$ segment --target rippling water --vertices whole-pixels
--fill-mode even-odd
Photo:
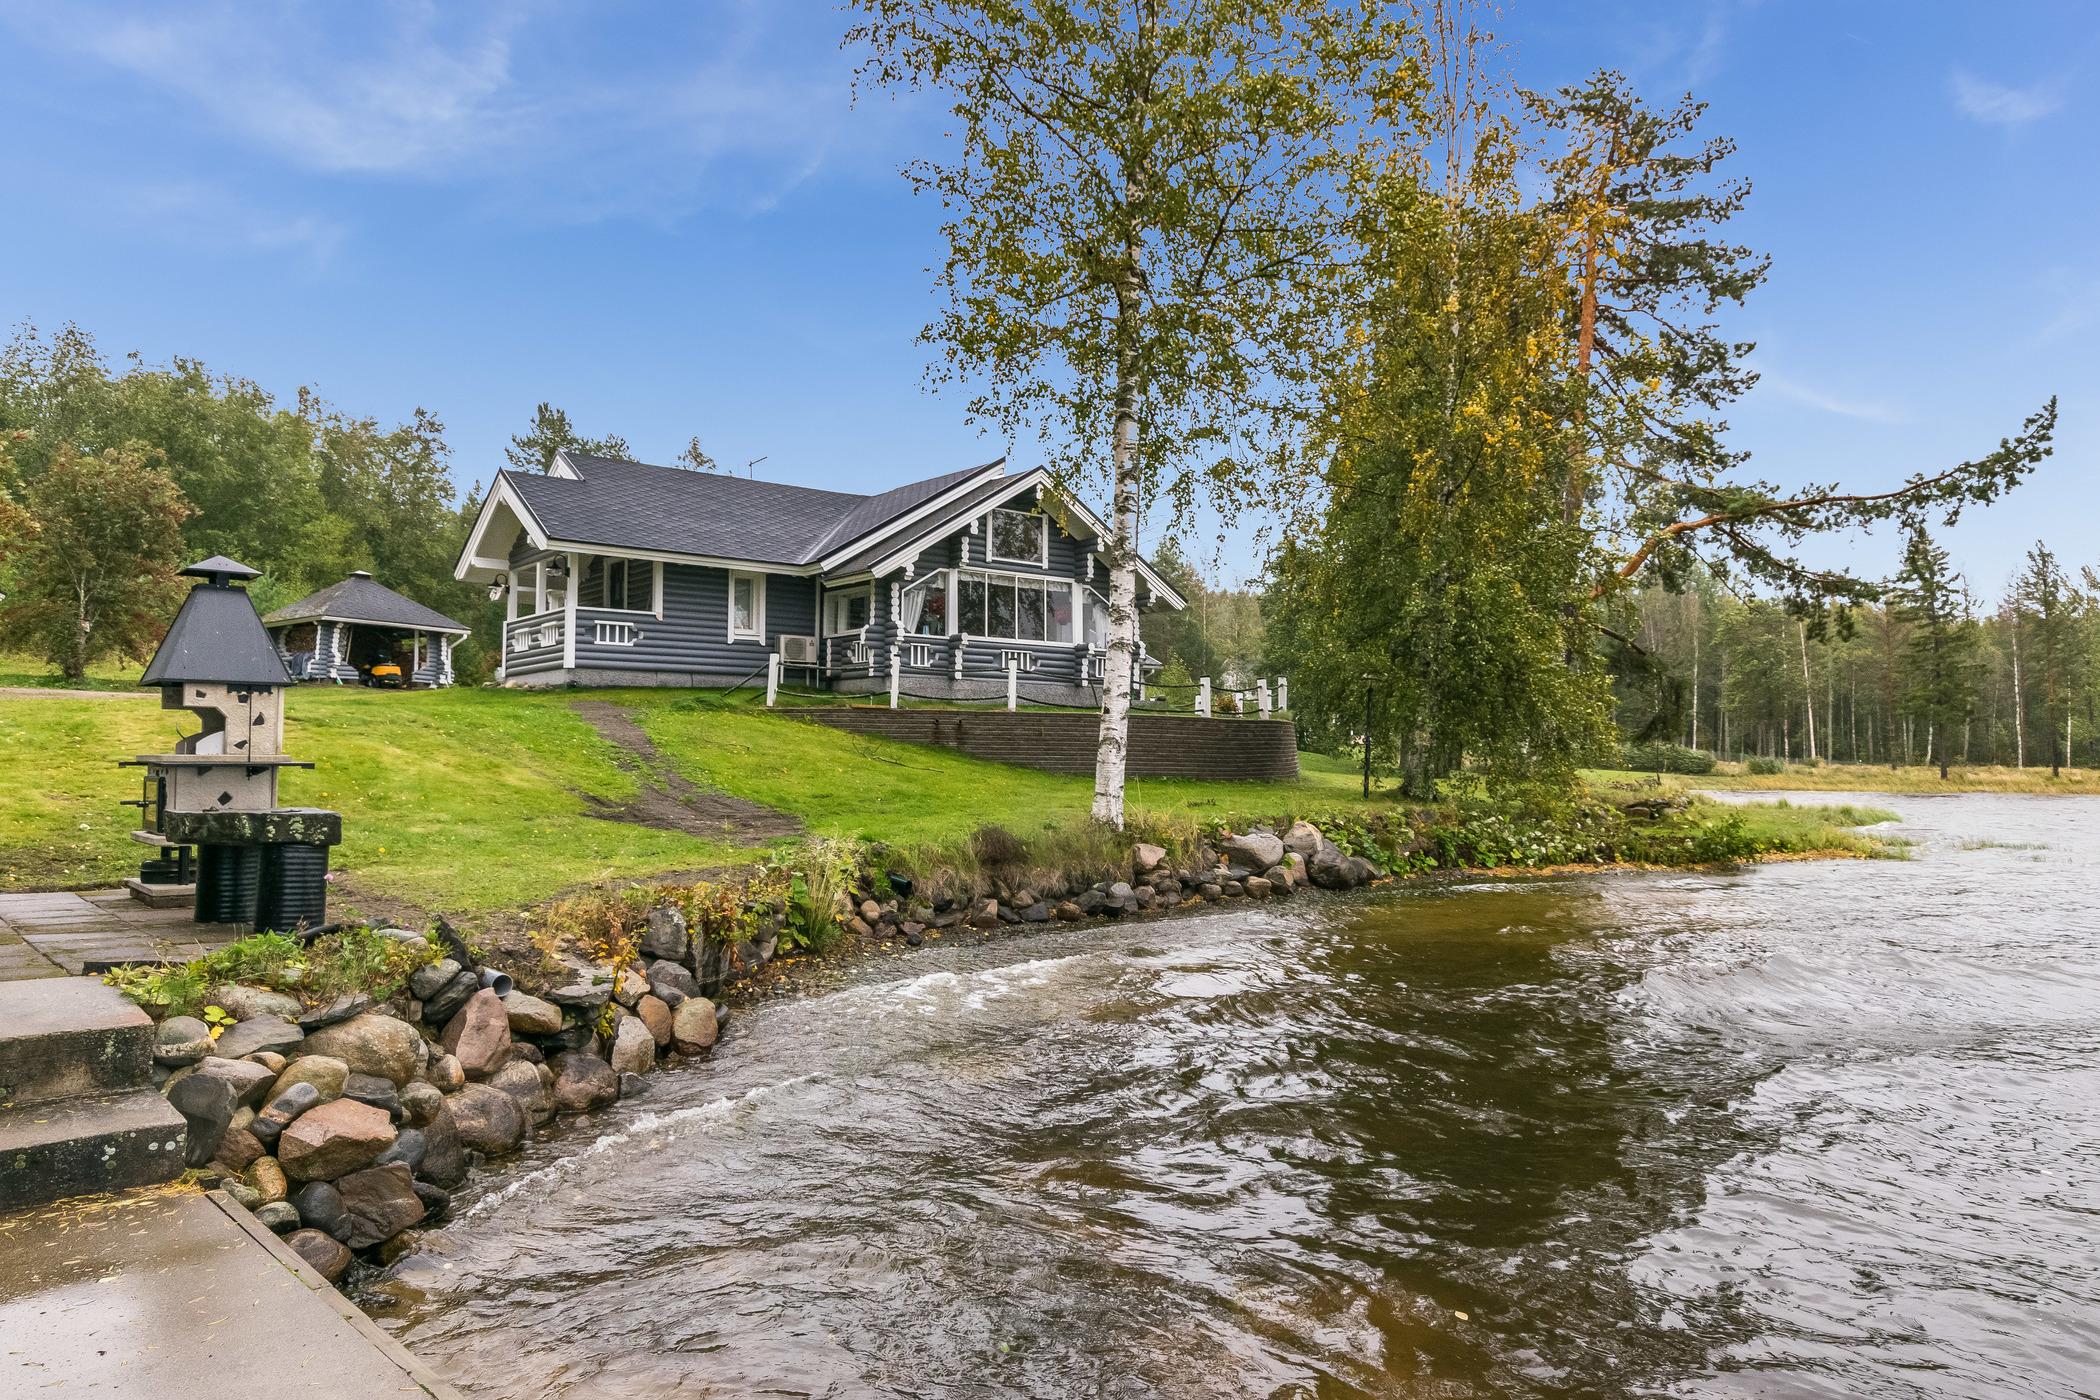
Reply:
[[[662,1077],[639,1099],[478,1179],[453,1223],[381,1281],[367,1300],[384,1325],[471,1395],[1319,1396],[1652,1395],[2094,1396],[2100,1383],[2100,803],[2072,798],[1866,798],[1902,812],[1915,860],[1771,865],[1746,872],[1479,883],[1065,932],[899,960],[899,979],[741,1015],[711,1068]]]

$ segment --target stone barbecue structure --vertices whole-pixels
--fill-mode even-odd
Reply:
[[[171,753],[141,755],[124,763],[142,768],[141,825],[132,838],[159,851],[127,886],[148,904],[193,899],[197,922],[286,930],[324,921],[328,848],[340,842],[339,813],[278,806],[278,776],[285,767],[313,767],[283,753],[284,700],[292,680],[241,582],[259,572],[218,555],[181,571],[201,580],[189,593],[140,683],[161,689],[163,709],[190,711],[202,724],[198,732],[180,739]]]

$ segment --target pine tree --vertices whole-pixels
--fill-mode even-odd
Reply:
[[[1958,725],[1965,725],[1973,709],[1980,672],[1977,632],[1962,578],[1951,569],[1947,551],[1935,544],[1922,523],[1911,522],[1903,563],[1890,597],[1893,612],[1911,627],[1905,650],[1906,704],[1940,738],[1933,750],[1942,781],[1949,777],[1949,754]]]
[[[613,435],[597,438],[585,438],[576,433],[567,414],[549,403],[542,402],[536,406],[532,424],[526,433],[514,436],[505,454],[512,467],[522,471],[549,472],[559,451],[572,450],[592,455],[622,458],[631,457],[631,448],[621,436]]]

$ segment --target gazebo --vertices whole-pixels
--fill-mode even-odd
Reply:
[[[453,682],[452,647],[472,629],[377,582],[370,573],[361,570],[267,616],[263,622],[292,676],[299,680],[367,683],[381,685],[448,686]]]

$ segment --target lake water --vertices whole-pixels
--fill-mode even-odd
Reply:
[[[471,1396],[2094,1396],[2100,1376],[2100,800],[1865,797],[1902,813],[1914,860],[1778,864],[1740,872],[1477,883],[1253,907],[928,952],[894,963],[895,978],[738,1016],[712,1067],[656,1078],[651,1093],[477,1178],[450,1224],[366,1298],[383,1324]]]

